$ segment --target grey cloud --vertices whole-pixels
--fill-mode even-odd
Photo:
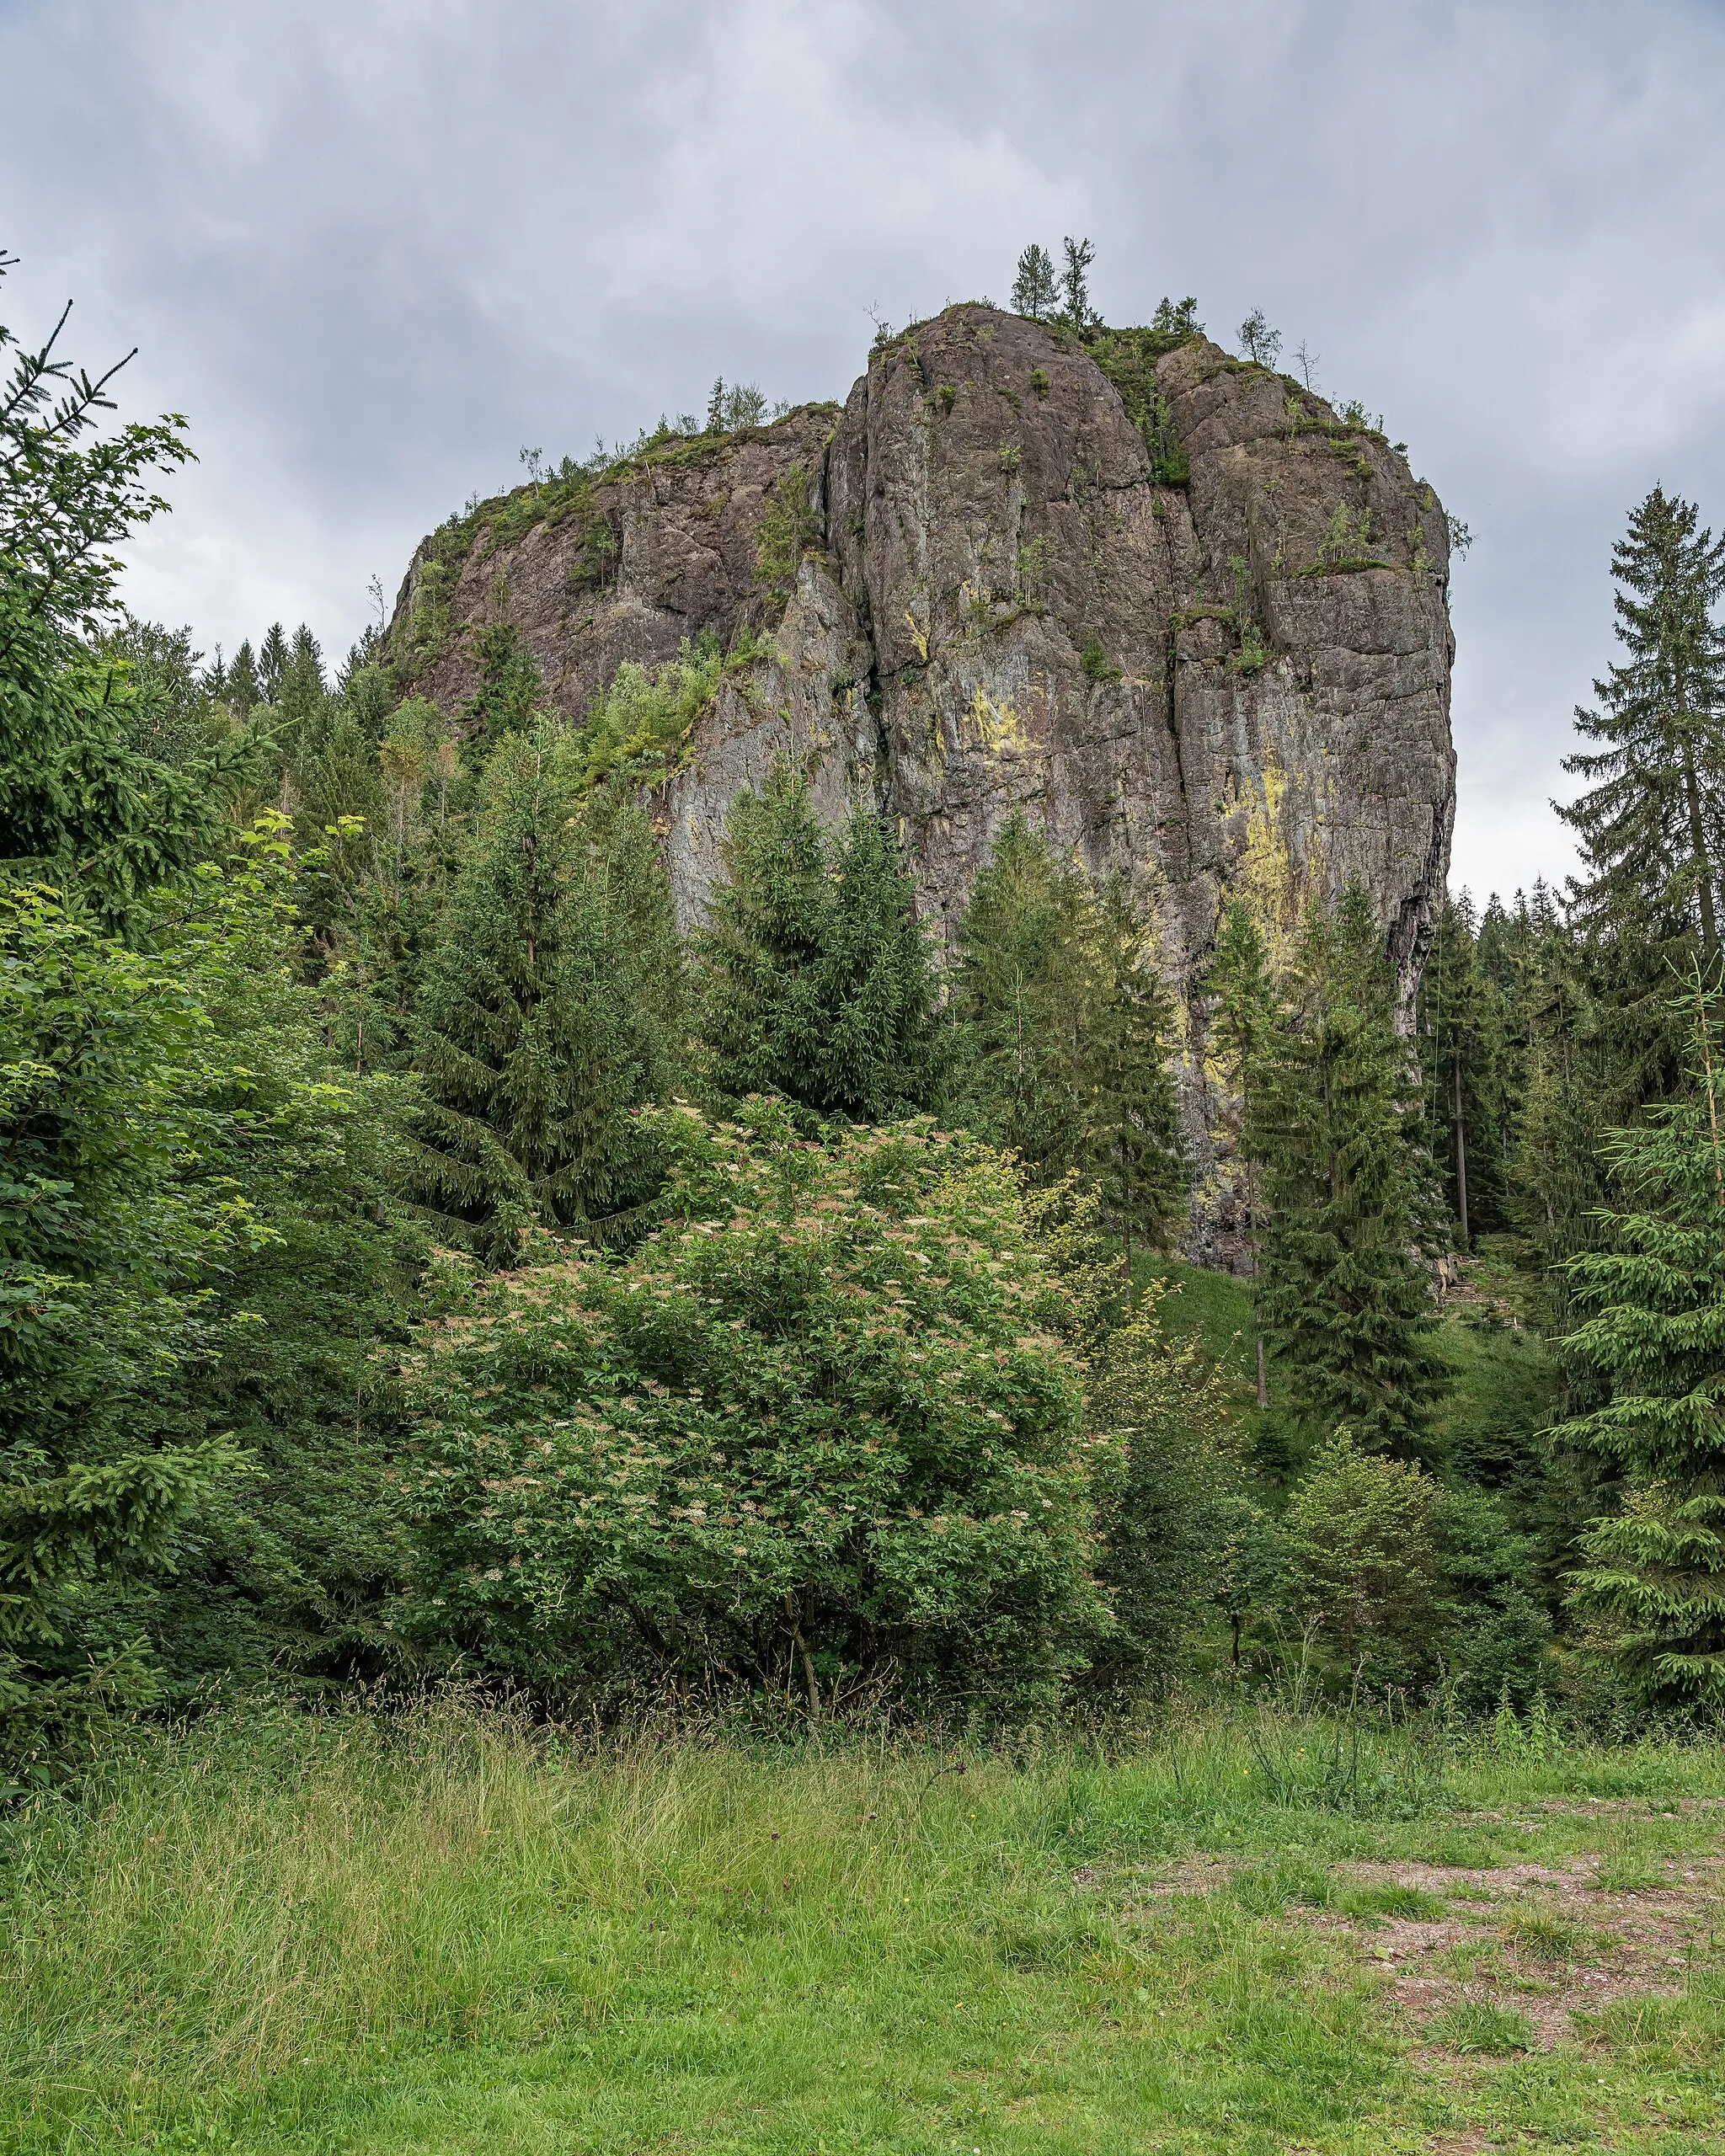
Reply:
[[[1212,332],[1226,336],[1254,304],[1321,354],[1320,382],[1368,403],[1480,536],[1457,575],[1458,881],[1507,888],[1565,863],[1565,837],[1546,809],[1573,704],[1610,654],[1608,552],[1629,505],[1660,478],[1724,517],[1725,284],[1713,236],[1725,152],[1713,121],[1725,81],[1725,24],[1711,5],[1526,0],[1396,9],[1343,0],[971,4],[973,0],[660,0],[632,6],[465,0],[35,2],[0,8],[4,237],[27,260],[8,289],[8,319],[34,326],[73,293],[80,355],[144,344],[130,393],[136,406],[187,410],[203,462],[176,489],[179,512],[137,548],[134,602],[230,643],[273,616],[307,616],[337,648],[358,629],[372,571],[393,584],[417,536],[470,493],[508,482],[521,442],[574,451],[697,403],[717,371],[787,396],[841,395],[862,360],[872,302],[896,322],[960,296],[1005,293],[1019,245],[1085,230],[1097,241],[1097,295],[1111,319],[1141,319],[1162,292],[1196,292]]]

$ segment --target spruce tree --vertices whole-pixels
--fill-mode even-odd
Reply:
[[[708,1051],[711,1081],[722,1095],[777,1092],[818,1114],[883,1121],[927,1104],[939,1088],[945,1046],[935,1016],[936,991],[927,931],[916,915],[913,887],[875,813],[859,806],[836,841],[819,821],[804,778],[782,760],[760,794],[746,789],[733,805],[724,846],[724,875],[710,896],[707,922],[694,941],[699,969],[698,1032]]]
[[[978,1131],[1018,1152],[1034,1177],[1050,1181],[1073,1169],[1098,1182],[1109,1219],[1125,1241],[1164,1244],[1189,1186],[1178,1097],[1169,1066],[1174,1025],[1173,1005],[1153,960],[1149,924],[1119,874],[1096,883],[1080,862],[1062,860],[1016,811],[1000,831],[960,924],[954,1000],[961,1109]]]
[[[1476,929],[1471,901],[1465,892],[1459,901],[1445,898],[1440,907],[1418,996],[1417,1034],[1423,1067],[1429,1142],[1455,1222],[1459,1247],[1467,1250],[1477,1230],[1503,1225],[1505,1191],[1502,1153],[1503,1044],[1502,1004],[1477,963]]]
[[[1580,1545],[1583,1563],[1572,1577],[1572,1602],[1606,1631],[1611,1652],[1652,1695],[1716,1705],[1725,1699],[1725,1133],[1724,1000],[1692,959],[1690,984],[1678,1003],[1688,1016],[1690,1084],[1686,1097],[1655,1111],[1647,1123],[1612,1132],[1605,1149],[1615,1181],[1632,1208],[1610,1213],[1613,1248],[1578,1255],[1570,1263],[1579,1297],[1594,1313],[1568,1337],[1567,1348],[1610,1384],[1610,1398],[1561,1427],[1559,1438],[1607,1459],[1627,1477],[1624,1502],[1616,1516],[1595,1521]]]
[[[1628,656],[1594,685],[1599,708],[1576,710],[1577,731],[1599,747],[1567,757],[1564,768],[1590,782],[1589,791],[1560,814],[1578,833],[1588,874],[1573,886],[1582,919],[1594,928],[1621,921],[1646,924],[1664,942],[1698,930],[1704,956],[1711,962],[1719,950],[1720,878],[1725,849],[1725,638],[1712,616],[1725,586],[1725,541],[1698,527],[1697,509],[1656,487],[1631,516],[1628,536],[1613,549],[1616,633]]]
[[[1278,1011],[1265,940],[1246,905],[1236,899],[1223,915],[1205,986],[1212,1002],[1210,1032],[1212,1069],[1224,1094],[1217,1123],[1226,1134],[1239,1166],[1234,1181],[1242,1242],[1252,1281],[1254,1345],[1258,1404],[1261,1409],[1268,1404],[1261,1288],[1263,1213],[1263,1163],[1257,1150],[1260,1132],[1256,1087]]]
[[[290,660],[289,647],[281,625],[279,622],[272,624],[264,638],[258,656],[258,675],[264,702],[273,706],[279,703]]]
[[[510,623],[490,623],[478,632],[475,648],[479,667],[479,685],[462,708],[462,719],[467,728],[479,731],[489,742],[526,728],[536,708],[542,683],[539,669],[525,642]]]
[[[959,931],[955,1006],[962,1027],[963,1097],[969,1119],[995,1142],[1017,1150],[1034,1172],[1053,1178],[1082,1162],[1089,1148],[1089,1102],[1086,1062],[1089,1021],[1101,997],[1103,985],[1094,893],[1082,867],[1060,860],[1017,810],[1001,829],[975,883]]]
[[[1446,1375],[1433,1338],[1436,1321],[1423,1244],[1427,1239],[1428,1167],[1420,1146],[1415,1072],[1396,1023],[1396,984],[1369,896],[1355,882],[1335,906],[1313,906],[1301,926],[1289,1003],[1277,1016],[1255,1071],[1252,1149],[1264,1162],[1268,1219],[1264,1236],[1263,1305],[1268,1332],[1286,1365],[1295,1404],[1323,1429],[1344,1428],[1370,1448],[1413,1455],[1423,1450]]]
[[[1090,303],[1087,277],[1095,257],[1094,245],[1088,238],[1078,239],[1068,235],[1063,242],[1065,264],[1060,280],[1065,321],[1075,329],[1083,331],[1099,320]]]
[[[266,701],[249,639],[242,643],[226,668],[223,686],[220,693],[236,718],[246,722],[255,707]]]
[[[1129,1268],[1135,1237],[1155,1246],[1165,1246],[1183,1206],[1189,1182],[1179,1106],[1170,1065],[1175,1019],[1172,1001],[1155,963],[1146,921],[1121,875],[1109,876],[1098,895],[1097,925],[1100,994],[1086,1029],[1085,1059],[1089,1081],[1090,1166],[1100,1182],[1108,1214],[1123,1235]]]
[[[618,811],[601,841],[583,828],[556,729],[544,726],[504,742],[487,770],[479,837],[451,894],[443,937],[427,963],[414,1033],[414,1060],[430,1100],[410,1170],[414,1188],[433,1225],[495,1264],[513,1262],[534,1225],[565,1230],[626,1212],[651,1193],[651,1166],[630,1111],[670,1090],[678,1057],[676,958],[668,891],[639,810]]]

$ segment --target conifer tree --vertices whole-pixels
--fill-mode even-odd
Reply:
[[[248,721],[253,710],[266,700],[249,640],[243,640],[227,667],[221,695],[237,718]]]
[[[1097,884],[1080,863],[1063,861],[1016,811],[999,833],[960,924],[955,999],[964,1111],[980,1132],[1020,1153],[1033,1174],[1048,1180],[1075,1169],[1100,1182],[1109,1216],[1125,1240],[1164,1243],[1189,1185],[1177,1095],[1169,1068],[1174,1008],[1151,956],[1149,925],[1119,875]]]
[[[1313,906],[1301,928],[1289,1005],[1279,1014],[1255,1073],[1252,1148],[1264,1161],[1268,1216],[1264,1235],[1263,1304],[1268,1331],[1286,1364],[1295,1403],[1324,1428],[1343,1428],[1370,1448],[1416,1455],[1424,1446],[1445,1374],[1433,1339],[1436,1316],[1421,1244],[1428,1239],[1426,1179],[1409,1048],[1396,1029],[1396,986],[1369,896],[1355,882],[1335,906]]]
[[[1647,1123],[1613,1132],[1605,1150],[1616,1182],[1634,1209],[1611,1213],[1614,1248],[1579,1254],[1570,1262],[1580,1297],[1594,1313],[1568,1337],[1567,1348],[1610,1381],[1610,1398],[1562,1427],[1558,1437],[1610,1460],[1628,1478],[1624,1503],[1616,1517],[1597,1520],[1582,1540],[1583,1565],[1572,1577],[1572,1601],[1607,1630],[1612,1652],[1653,1695],[1713,1705],[1725,1700],[1725,1040],[1721,1040],[1725,1001],[1693,958],[1690,982],[1679,1002],[1689,1015],[1690,1089],[1685,1098],[1655,1111]]]
[[[1696,507],[1655,488],[1631,515],[1628,536],[1613,549],[1616,633],[1628,656],[1594,685],[1599,708],[1576,711],[1577,731],[1599,747],[1567,757],[1564,768],[1590,782],[1589,790],[1560,814],[1578,833],[1588,874],[1573,886],[1583,920],[1592,927],[1635,921],[1664,942],[1698,930],[1704,956],[1711,962],[1719,950],[1720,877],[1725,854],[1725,641],[1712,612],[1725,589],[1725,542],[1699,526]]]
[[[1500,1003],[1478,964],[1472,904],[1465,892],[1459,901],[1446,897],[1439,909],[1433,942],[1422,978],[1418,1009],[1418,1036],[1423,1066],[1429,1141],[1456,1226],[1459,1247],[1467,1250],[1476,1230],[1501,1225],[1505,1193],[1501,1145],[1503,1049]]]
[[[959,931],[956,1007],[963,1027],[966,1111],[985,1135],[1018,1151],[1036,1172],[1054,1177],[1081,1162],[1088,1149],[1089,1103],[1086,1066],[1088,1022],[1103,992],[1094,894],[1082,867],[1058,860],[1049,843],[1016,810],[1001,830],[976,881]]]
[[[282,686],[286,675],[290,657],[289,647],[281,624],[278,622],[271,625],[261,643],[258,657],[258,674],[264,701],[273,706],[280,702]]]
[[[1263,1163],[1258,1154],[1258,1081],[1278,1012],[1264,938],[1244,903],[1231,901],[1221,921],[1206,988],[1213,1001],[1210,1040],[1217,1075],[1230,1103],[1226,1119],[1240,1166],[1236,1187],[1242,1237],[1253,1283],[1253,1322],[1258,1405],[1267,1406],[1268,1395],[1261,1291]]]
[[[1068,235],[1064,241],[1065,265],[1060,278],[1065,319],[1074,328],[1082,331],[1098,320],[1090,303],[1087,275],[1095,258],[1094,244],[1087,237],[1080,240]]]
[[[480,731],[489,742],[527,727],[535,709],[542,683],[539,668],[516,629],[509,622],[496,622],[481,628],[475,641],[481,678],[475,693],[462,708],[463,724]]]
[[[927,1104],[939,1087],[944,1044],[935,1019],[935,986],[927,932],[916,916],[913,887],[876,814],[859,806],[836,841],[816,817],[806,781],[782,760],[759,795],[745,790],[733,805],[724,848],[725,874],[709,899],[708,922],[694,941],[700,971],[698,1031],[709,1052],[712,1079],[721,1093],[777,1092],[818,1113],[882,1121]]]
[[[1146,923],[1118,873],[1103,884],[1097,906],[1100,994],[1086,1029],[1085,1057],[1090,1083],[1091,1165],[1101,1184],[1108,1211],[1123,1235],[1129,1267],[1135,1236],[1156,1246],[1165,1244],[1186,1196],[1189,1182],[1178,1097],[1169,1065],[1174,1027],[1174,1006],[1150,950]]]
[[[414,1188],[435,1225],[495,1263],[512,1263],[533,1225],[566,1229],[617,1214],[650,1195],[651,1167],[630,1110],[669,1091],[677,1059],[676,948],[667,888],[638,809],[619,810],[601,842],[581,825],[556,729],[544,726],[501,744],[487,771],[480,835],[451,894],[445,935],[428,963],[415,1032],[415,1060],[430,1102],[412,1164]]]
[[[1059,291],[1054,263],[1040,243],[1032,243],[1021,252],[1011,296],[1013,311],[1039,322],[1053,312]]]

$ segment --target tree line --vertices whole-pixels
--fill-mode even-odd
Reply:
[[[273,1674],[316,1688],[458,1668],[592,1700],[669,1682],[779,1689],[818,1712],[862,1687],[1019,1711],[1169,1684],[1205,1620],[1242,1641],[1483,1707],[1547,1683],[1554,1624],[1589,1627],[1648,1699],[1705,1700],[1714,1682],[1713,1259],[1717,1240],[1716,791],[1720,553],[1687,505],[1651,496],[1617,559],[1627,658],[1581,721],[1587,880],[1567,896],[1443,910],[1416,1011],[1403,1011],[1368,894],[1355,885],[1310,910],[1285,958],[1235,905],[1183,1010],[1161,972],[1146,894],[1065,856],[1020,815],[1000,830],[948,953],[934,947],[893,835],[866,801],[829,830],[791,762],[734,802],[702,924],[681,937],[643,793],[759,631],[622,674],[579,726],[543,707],[531,655],[505,627],[480,633],[477,690],[456,713],[409,693],[376,632],[330,677],[312,632],[272,630],[225,662],[117,607],[112,546],[162,507],[157,485],[188,452],[180,421],[103,430],[109,389],[55,355],[16,352],[0,450],[0,988],[4,1180],[0,1185],[0,1692],[20,1758],[109,1716]],[[1257,1392],[1244,1398],[1165,1285],[1194,1193],[1174,1058],[1204,1070],[1251,1278]],[[1439,1281],[1470,1253],[1556,1348],[1562,1391],[1508,1431],[1461,1430]]]

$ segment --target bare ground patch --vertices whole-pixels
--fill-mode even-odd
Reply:
[[[1455,1867],[1411,1862],[1354,1863],[1338,1870],[1345,1891],[1393,1888],[1432,1897],[1447,1904],[1440,1915],[1316,1919],[1332,1931],[1354,1935],[1363,1956],[1385,1971],[1389,1997],[1437,2043],[1426,2057],[1447,2059],[1464,2047],[1470,2019],[1481,2030],[1478,2048],[1551,2047],[1586,2031],[1578,2021],[1621,2000],[1670,1996],[1699,1959],[1710,1959],[1725,1925],[1725,1906],[1718,1894],[1720,1858],[1689,1858],[1666,1883],[1626,1887],[1608,1884],[1602,1856],[1582,1854],[1560,1868],[1525,1863],[1494,1867]]]

